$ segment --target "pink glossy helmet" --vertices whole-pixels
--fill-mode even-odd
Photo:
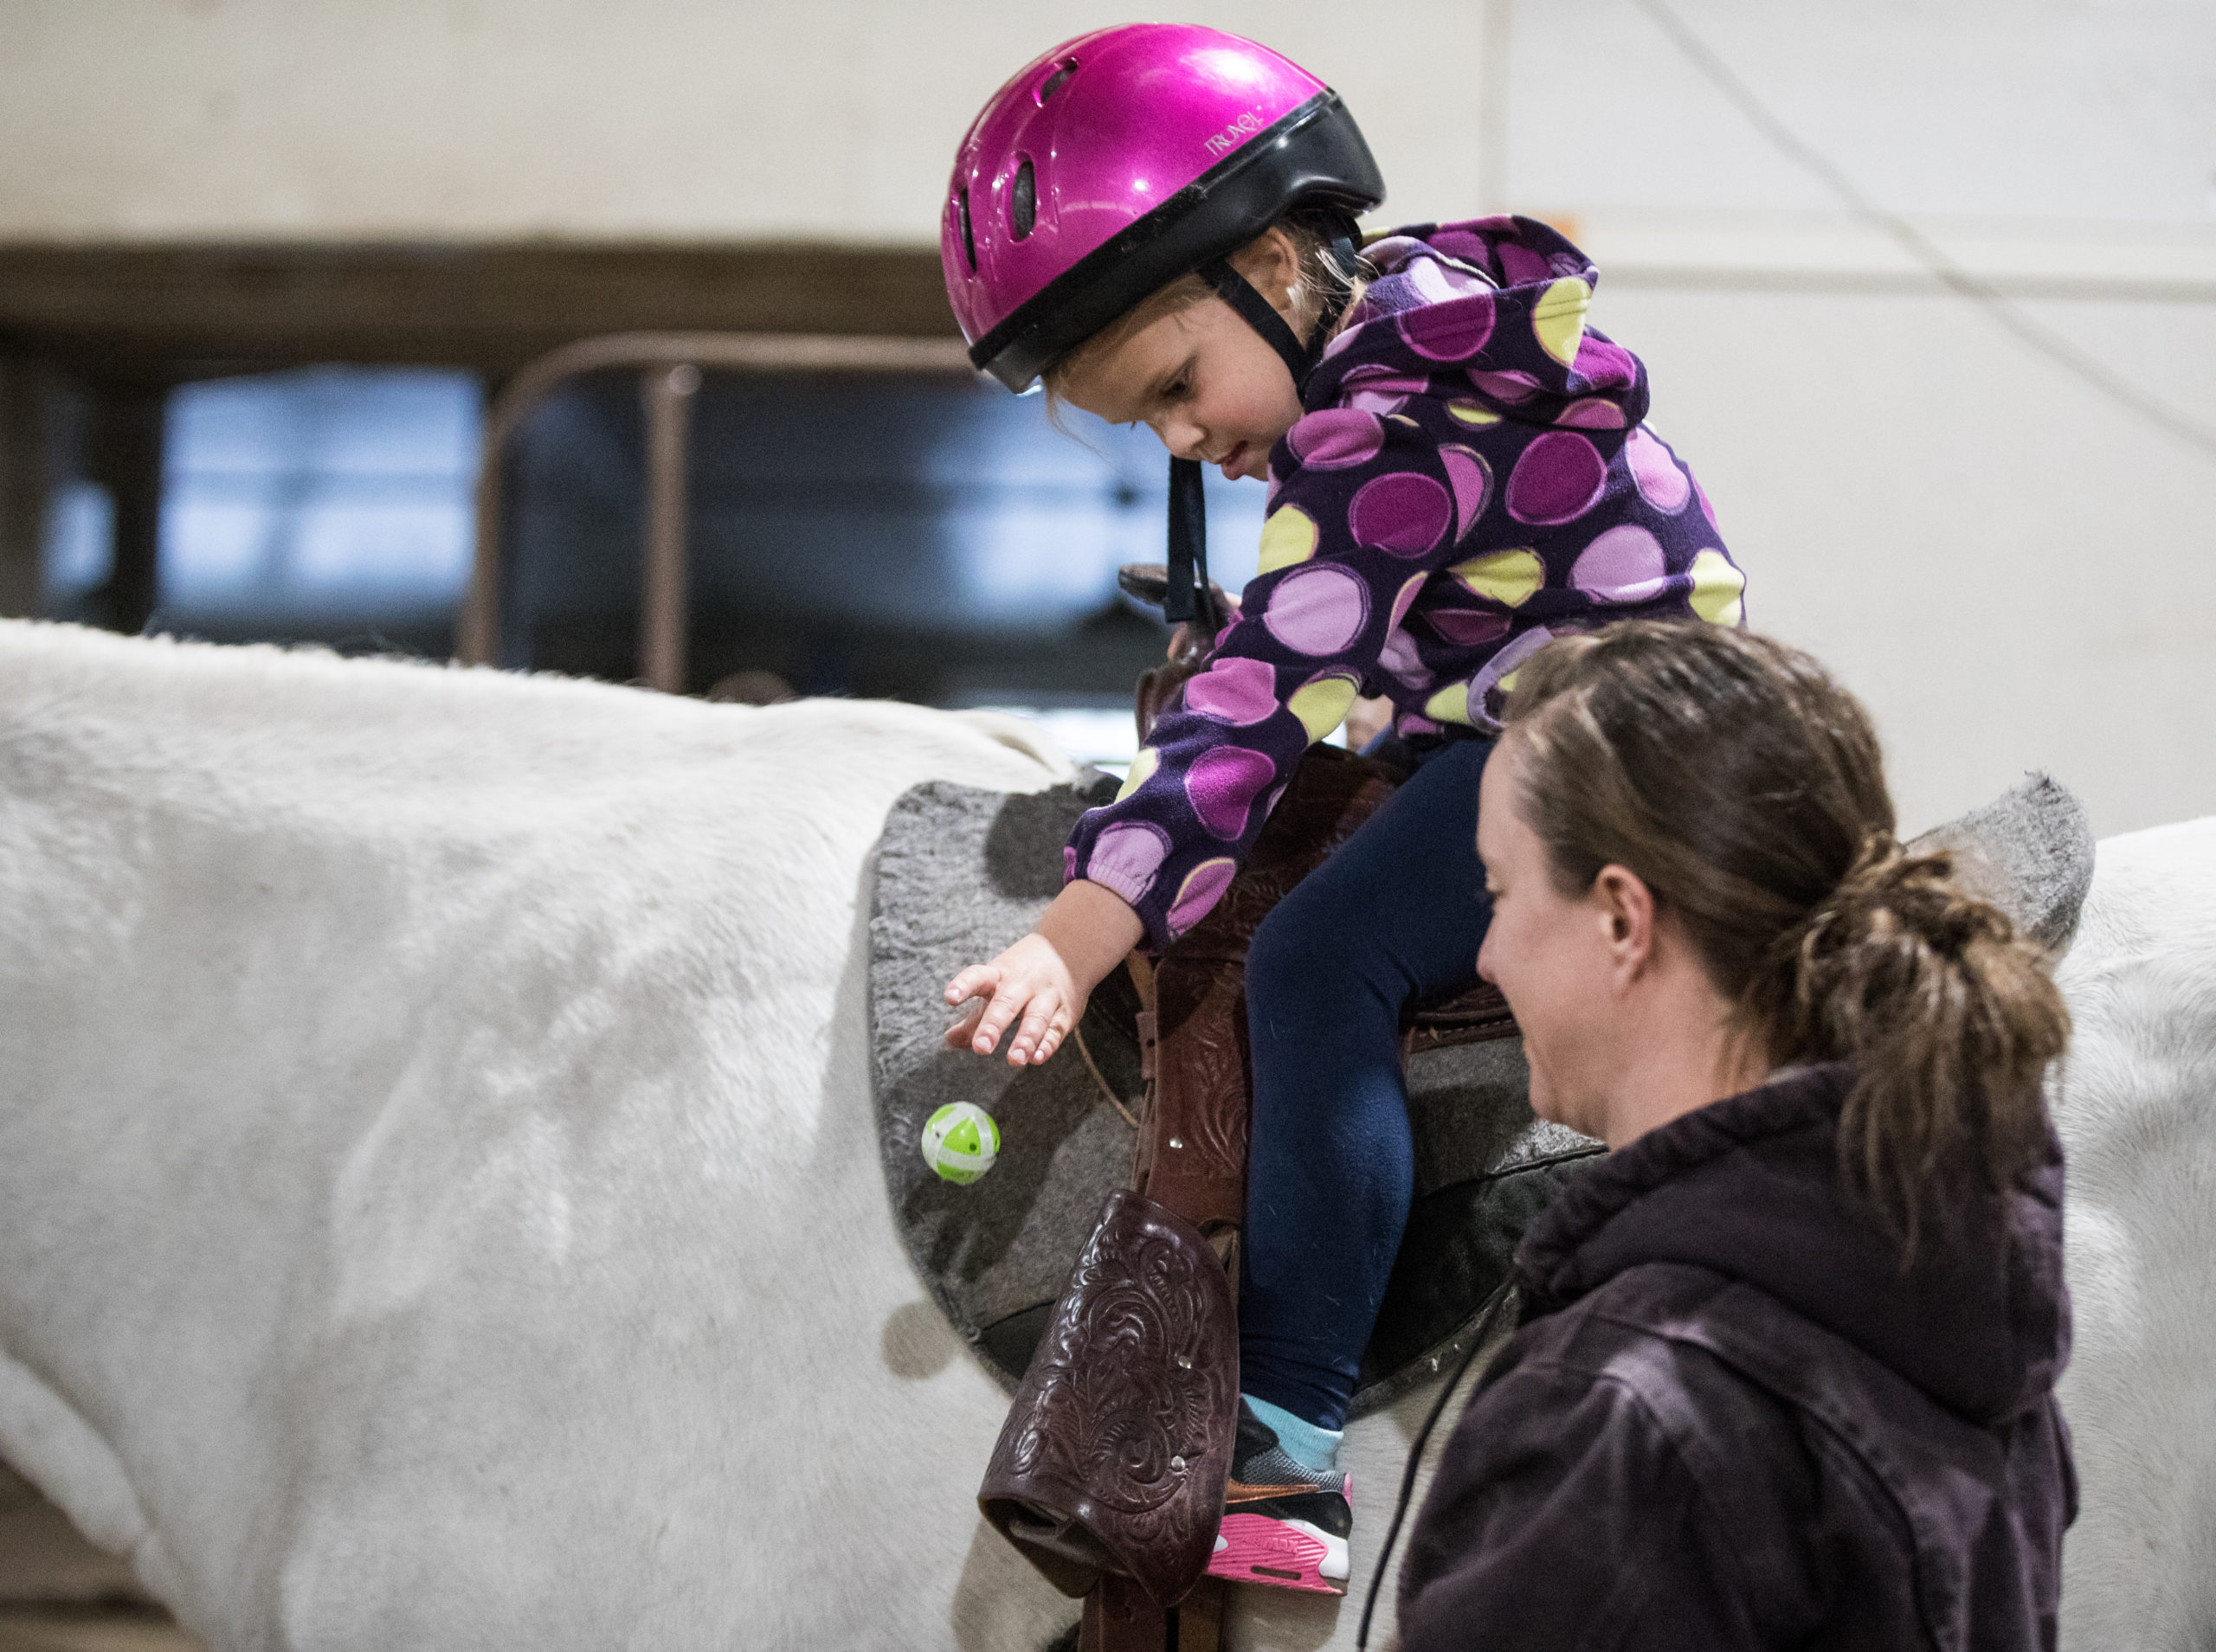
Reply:
[[[989,101],[959,147],[943,219],[942,258],[950,301],[976,367],[1017,392],[1027,389],[1045,366],[1169,282],[1243,246],[1296,205],[1333,206],[1351,217],[1382,202],[1384,184],[1360,131],[1333,91],[1282,55],[1243,38],[1198,25],[1132,24],[1097,30],[1059,45],[1021,70]]]

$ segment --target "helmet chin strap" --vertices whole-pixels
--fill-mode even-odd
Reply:
[[[1208,581],[1202,466],[1198,460],[1170,459],[1167,579],[1163,613],[1171,622],[1198,622],[1211,634],[1221,628],[1226,616],[1218,612]],[[1343,289],[1328,299],[1305,345],[1275,308],[1223,256],[1201,265],[1197,273],[1276,351],[1291,374],[1297,396],[1301,393],[1351,294]],[[1352,238],[1341,235],[1331,242],[1333,253],[1350,266],[1355,255]]]

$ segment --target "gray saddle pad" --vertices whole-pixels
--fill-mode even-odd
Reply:
[[[1021,1070],[944,1047],[944,983],[963,965],[990,958],[1027,931],[1060,886],[1061,849],[1077,815],[1098,798],[1073,787],[1014,795],[935,781],[906,793],[891,810],[878,852],[871,930],[873,1071],[881,1159],[898,1228],[911,1258],[942,1312],[1006,1385],[1017,1381],[1106,1195],[1129,1180],[1134,1135],[1102,1083],[1137,1115],[1141,1089],[1137,1044],[1097,998],[1080,1030],[1101,1077],[1097,1081],[1073,1040],[1043,1066]],[[1363,1363],[1356,1413],[1391,1401],[1460,1352],[1478,1306],[1506,1274],[1523,1229],[1597,1143],[1531,1116],[1521,1041],[1506,1039],[1419,1055],[1408,1072],[1417,1158],[1416,1199],[1383,1310]],[[2092,873],[2092,842],[2082,807],[2054,781],[2037,774],[2002,798],[1917,840],[1914,847],[1955,851],[1966,879],[2049,947],[2066,946]],[[922,1160],[919,1135],[931,1111],[954,1100],[981,1104],[1000,1122],[1004,1145],[994,1170],[968,1187],[942,1182]]]
[[[1136,1116],[1141,1092],[1137,1045],[1098,997],[1080,1031],[1101,1077],[1097,1081],[1073,1040],[1041,1067],[1021,1069],[944,1047],[944,983],[963,965],[989,959],[1027,931],[1061,885],[1061,848],[1077,816],[1096,799],[1072,787],[1015,796],[935,781],[910,791],[892,807],[879,848],[871,931],[873,1061],[880,1152],[898,1226],[911,1257],[942,1311],[1006,1385],[1018,1379],[1107,1194],[1130,1180],[1134,1131],[1103,1090],[1103,1081]],[[1416,1199],[1395,1273],[1363,1366],[1357,1411],[1387,1402],[1455,1353],[1478,1307],[1507,1273],[1516,1241],[1571,1164],[1598,1153],[1597,1143],[1531,1117],[1520,1042],[1511,1039],[1423,1054],[1410,1064],[1410,1097],[1417,1152]],[[1003,1148],[991,1173],[965,1187],[941,1181],[923,1161],[918,1140],[926,1118],[955,1100],[982,1105],[1002,1127]]]

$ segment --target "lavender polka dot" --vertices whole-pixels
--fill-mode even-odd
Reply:
[[[1660,594],[1668,577],[1663,550],[1656,537],[1644,527],[1627,524],[1607,530],[1593,540],[1574,563],[1569,579],[1573,587],[1602,602],[1627,603],[1645,601]]]
[[[1419,654],[1415,642],[1405,629],[1395,629],[1388,633],[1379,658],[1382,666],[1406,685],[1414,686],[1427,679],[1428,673]]]
[[[1454,497],[1458,539],[1469,534],[1485,506],[1491,485],[1491,468],[1482,456],[1466,445],[1452,444],[1440,447],[1439,454]]]
[[[1359,466],[1375,456],[1383,443],[1383,432],[1378,419],[1371,412],[1335,408],[1311,413],[1293,424],[1285,439],[1304,466],[1324,471]]]
[[[1372,479],[1357,491],[1349,506],[1349,530],[1358,544],[1403,557],[1421,556],[1437,546],[1453,524],[1453,505],[1446,489],[1431,478],[1414,472],[1396,472]]]
[[[1075,878],[1078,857],[1075,846],[1066,845],[1063,851],[1063,873],[1065,884]]]
[[[1211,910],[1228,886],[1237,871],[1234,860],[1220,857],[1200,864],[1187,876],[1168,913],[1168,926],[1173,937],[1187,932]]]
[[[1464,297],[1490,293],[1490,284],[1438,258],[1427,257],[1414,260],[1404,270],[1416,292],[1429,305],[1447,302]]]
[[[1691,493],[1690,479],[1676,464],[1665,445],[1641,427],[1633,430],[1626,442],[1626,460],[1640,497],[1651,506],[1666,514],[1675,514],[1684,508]]]
[[[1467,375],[1474,386],[1492,400],[1505,405],[1517,406],[1529,400],[1541,389],[1538,380],[1530,374],[1518,370],[1482,370],[1472,369]]]
[[[1570,404],[1556,418],[1555,422],[1560,426],[1591,429],[1623,429],[1626,421],[1622,409],[1612,401],[1600,397],[1588,397]]]
[[[1427,377],[1395,372],[1381,363],[1351,368],[1342,381],[1341,394],[1348,407],[1382,417],[1399,414],[1412,396],[1424,392],[1429,388]]]
[[[1264,753],[1236,746],[1218,746],[1201,754],[1186,773],[1185,784],[1188,799],[1203,826],[1215,838],[1234,840],[1244,832],[1254,799],[1275,777],[1274,765]]]
[[[1518,458],[1508,480],[1505,498],[1510,514],[1521,523],[1550,525],[1569,522],[1584,514],[1599,499],[1605,482],[1606,466],[1597,449],[1584,437],[1567,432],[1549,431],[1532,440]]]
[[[1423,734],[1435,734],[1441,731],[1441,726],[1439,723],[1416,713],[1402,713],[1395,722],[1396,731],[1404,736]]]
[[[1169,835],[1163,828],[1146,821],[1130,821],[1110,826],[1097,837],[1086,864],[1086,877],[1124,895],[1126,899],[1137,902],[1150,889],[1171,846]]]
[[[1304,565],[1286,575],[1271,594],[1264,621],[1271,634],[1285,646],[1308,656],[1327,656],[1343,652],[1358,636],[1368,616],[1368,592],[1360,577],[1334,563]]]
[[[1226,655],[1215,658],[1208,670],[1189,680],[1184,691],[1185,709],[1221,723],[1240,726],[1259,723],[1278,710],[1274,670],[1266,662],[1247,657]]]
[[[1695,477],[1692,485],[1703,512],[1711,528],[1720,530],[1713,507],[1704,490]]]
[[[1443,607],[1427,610],[1423,619],[1446,642],[1461,646],[1473,646],[1494,641],[1508,633],[1513,619],[1507,612],[1472,610],[1455,607]]]
[[[1465,361],[1484,345],[1492,332],[1495,318],[1492,295],[1488,292],[1445,302],[1427,304],[1401,312],[1395,318],[1401,337],[1412,350],[1431,360]]]

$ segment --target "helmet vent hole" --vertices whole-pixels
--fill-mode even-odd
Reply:
[[[1021,161],[1013,183],[1010,208],[1013,233],[1015,239],[1022,240],[1032,233],[1036,219],[1036,185],[1033,162],[1027,157]]]
[[[1036,94],[1036,102],[1041,106],[1060,90],[1078,68],[1078,61],[1073,57],[1063,59],[1050,76],[1040,87]]]
[[[963,247],[969,270],[973,275],[978,271],[968,189],[964,187],[957,192],[956,205]]]

